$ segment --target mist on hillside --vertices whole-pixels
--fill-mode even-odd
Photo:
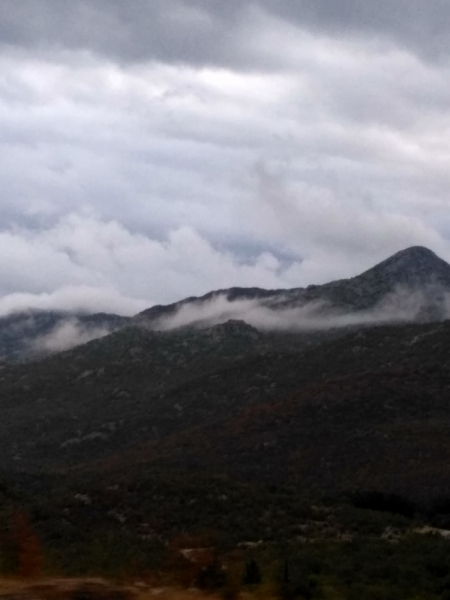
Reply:
[[[397,287],[394,292],[388,294],[372,309],[364,311],[349,311],[336,307],[325,301],[315,301],[296,306],[288,305],[289,297],[278,297],[275,305],[269,300],[241,300],[229,301],[224,293],[210,300],[183,304],[173,315],[163,317],[150,324],[151,329],[166,331],[186,326],[208,327],[232,319],[242,320],[260,330],[302,331],[321,330],[346,326],[409,322],[427,320],[444,320],[450,316],[450,294],[442,291],[424,289],[413,292],[409,289]],[[429,298],[437,298],[436,302]]]
[[[324,300],[311,301],[296,306],[288,294],[274,298],[229,300],[224,292],[208,300],[195,300],[181,304],[173,314],[151,321],[140,320],[139,325],[154,330],[166,332],[188,326],[206,328],[231,320],[241,320],[261,331],[307,332],[352,326],[375,325],[428,321],[440,321],[450,317],[450,293],[435,287],[415,291],[402,287],[397,287],[394,292],[388,294],[370,310],[350,311],[335,306]],[[112,332],[109,328],[87,326],[75,318],[68,318],[54,327],[51,331],[29,342],[27,354],[35,356],[51,354],[69,349],[103,337]]]
[[[33,354],[51,354],[57,352],[65,351],[88,342],[108,335],[111,331],[104,327],[87,327],[75,319],[68,319],[57,325],[50,333],[39,337],[31,342],[28,350]]]

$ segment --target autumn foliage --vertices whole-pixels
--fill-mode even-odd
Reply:
[[[16,512],[11,519],[10,533],[12,544],[15,550],[15,571],[18,576],[24,578],[33,578],[37,577],[42,573],[43,561],[42,547],[39,538],[33,529],[27,515],[22,512]]]

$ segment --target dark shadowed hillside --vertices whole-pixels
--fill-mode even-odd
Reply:
[[[212,375],[200,377],[170,391],[154,417],[161,435],[121,454],[114,453],[107,461],[91,467],[137,475],[146,469],[193,473],[225,474],[239,480],[281,485],[300,485],[304,489],[334,494],[372,488],[427,501],[450,494],[448,471],[450,420],[448,413],[450,386],[450,366],[444,358],[450,352],[450,326],[445,323],[436,325],[373,328],[297,351],[270,353],[241,360]]]
[[[1,383],[4,391],[1,445],[3,467],[36,471],[47,466],[62,468],[82,462],[89,470],[104,469],[108,464],[132,474],[136,465],[174,471],[225,473],[239,479],[272,483],[302,482],[309,488],[337,491],[356,486],[362,465],[367,482],[420,496],[447,492],[446,461],[435,463],[433,482],[429,464],[447,453],[447,413],[450,369],[445,359],[450,350],[450,329],[448,323],[382,327],[351,331],[334,339],[293,338],[288,346],[285,337],[262,335],[243,323],[231,323],[207,329],[160,333],[128,328],[109,337],[32,365],[4,369]],[[433,439],[435,453],[422,453],[426,439]],[[397,476],[392,478],[384,462],[388,458]],[[107,457],[107,463],[91,463]]]

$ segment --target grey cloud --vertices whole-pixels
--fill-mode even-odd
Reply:
[[[260,0],[250,3],[240,0],[134,0],[128,3],[121,0],[74,0],[70,2],[55,0],[3,0],[0,4],[0,38],[4,45],[15,47],[84,49],[110,57],[115,60],[134,61],[156,60],[179,63],[208,64],[232,64],[244,67],[263,66],[267,59],[246,53],[244,36],[250,34],[245,25],[251,20],[252,11],[260,9],[295,26],[334,36],[370,37],[393,42],[429,58],[447,58],[450,36],[450,7],[447,0],[381,0],[375,3],[362,0]]]
[[[19,235],[28,240],[31,232],[57,230],[60,218],[72,212],[85,217],[76,229],[81,233],[91,216],[99,223],[117,219],[132,235],[139,231],[163,249],[171,233],[187,225],[215,248],[222,247],[237,265],[254,264],[264,252],[277,256],[277,264],[257,279],[255,273],[230,268],[222,282],[212,272],[223,267],[217,260],[209,270],[188,278],[189,258],[167,274],[164,259],[152,266],[154,296],[148,288],[133,292],[138,301],[168,301],[229,284],[283,285],[278,276],[281,267],[286,286],[316,283],[356,273],[385,253],[415,244],[424,244],[446,255],[448,246],[437,232],[443,222],[431,226],[430,190],[437,206],[446,207],[449,178],[443,120],[428,114],[437,120],[429,130],[430,148],[421,130],[372,127],[372,117],[350,123],[338,78],[329,79],[329,65],[315,61],[324,49],[309,40],[300,81],[291,75],[218,74],[156,65],[123,69],[93,59],[56,61],[1,57],[0,90],[27,90],[24,103],[8,103],[0,92],[0,164],[2,229],[8,231],[15,214],[26,231]],[[50,263],[45,243],[37,251],[15,238],[8,251],[20,246],[10,272],[2,278],[3,294],[25,293],[48,294],[70,283],[104,287],[115,275],[101,270],[101,282],[92,279],[99,269],[67,267],[73,254],[56,252],[45,278],[38,266]],[[345,82],[349,105],[377,78],[364,76],[364,60],[347,51],[339,59],[350,61]],[[147,273],[153,253],[139,255],[141,273]],[[381,77],[380,93],[389,99],[389,81]],[[402,72],[415,83],[415,63]],[[282,175],[272,177],[266,162]],[[258,156],[264,157],[256,170],[251,168]],[[369,191],[373,201],[363,202]],[[373,116],[384,117],[376,108]],[[320,93],[327,83],[327,94]]]
[[[167,302],[231,285],[298,286],[356,274],[383,257],[408,245],[424,244],[449,258],[448,184],[450,78],[447,66],[427,63],[399,47],[422,47],[431,57],[433,40],[411,34],[420,7],[439,8],[442,35],[447,36],[446,6],[430,2],[360,3],[291,0],[245,2],[161,0],[73,0],[1,0],[0,11],[0,250],[8,259],[0,269],[0,313],[21,306],[109,309],[130,314],[155,302]],[[241,68],[269,66],[274,70],[242,72]],[[226,69],[198,68],[206,65],[231,67]]]
[[[113,0],[75,0],[71,3],[58,0],[25,0],[19,3],[14,0],[4,0],[0,5],[0,38],[3,44],[18,47],[47,49],[51,48],[72,49],[84,49],[125,61],[160,60],[172,62],[210,62],[205,56],[206,47],[212,59],[227,52],[224,42],[228,36],[227,11],[220,10],[220,16],[198,3],[186,3],[181,0],[135,0],[128,2]]]
[[[301,0],[297,2],[292,1],[262,0],[265,6],[275,14],[293,22],[314,27],[318,31],[340,34],[353,34],[358,36],[370,34],[384,37],[434,55],[448,54],[448,48],[450,7],[445,0],[395,0],[381,0],[375,3],[364,0],[344,0],[337,2],[330,0]]]

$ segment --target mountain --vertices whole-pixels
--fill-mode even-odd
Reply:
[[[400,251],[352,280],[357,286],[367,288],[383,288],[384,293],[391,291],[398,285],[402,285],[411,289],[418,289],[431,285],[440,285],[446,288],[450,288],[450,265],[440,258],[430,250],[424,247],[416,246]]]
[[[450,265],[424,247],[411,247],[396,254],[358,276],[331,282],[323,285],[311,285],[306,288],[299,288],[275,290],[265,290],[258,288],[232,288],[211,292],[201,297],[191,297],[167,306],[155,306],[144,311],[135,317],[136,323],[155,328],[166,328],[195,323],[202,326],[232,318],[242,319],[256,326],[273,329],[293,329],[319,328],[357,323],[442,320],[448,313],[448,294],[450,290]]]
[[[154,332],[141,328],[127,328],[39,362],[3,367],[0,373],[1,411],[0,440],[0,492],[31,511],[36,526],[49,544],[72,544],[76,540],[120,532],[138,543],[143,535],[162,540],[207,529],[219,530],[236,541],[270,539],[275,535],[297,536],[305,506],[327,505],[340,506],[351,498],[377,498],[428,516],[438,506],[440,523],[450,523],[450,418],[448,408],[450,389],[450,322],[409,324],[348,329],[331,336],[264,334],[241,322],[231,322],[204,329],[186,328],[170,332]]]
[[[336,493],[341,489],[351,490],[358,481],[369,487],[378,482],[380,489],[427,499],[450,494],[445,459],[450,431],[448,396],[450,389],[450,368],[445,358],[450,352],[450,323],[375,327],[353,331],[331,338],[292,338],[289,343],[283,338],[261,334],[244,323],[233,322],[206,329],[187,329],[163,333],[129,328],[37,363],[5,368],[1,371],[2,419],[0,426],[0,465],[3,469],[39,472],[50,468],[64,470],[75,466],[115,478],[118,472],[138,479],[144,470],[211,474],[226,473],[233,479],[271,484],[291,484],[301,480],[307,488]],[[386,464],[396,472],[394,479]],[[427,453],[423,449],[433,440]]]
[[[39,359],[84,343],[130,325],[143,326],[154,330],[175,328],[188,325],[206,327],[231,320],[243,320],[261,330],[324,330],[341,326],[410,321],[438,321],[446,318],[450,304],[447,297],[450,290],[450,266],[427,248],[413,247],[398,253],[356,277],[303,288],[268,290],[257,288],[232,288],[213,291],[201,297],[190,297],[170,305],[154,306],[131,318],[105,313],[90,314],[77,312],[32,310],[13,313],[0,319],[0,361],[19,362]]]
[[[441,524],[450,524],[450,360],[450,322],[443,319],[450,282],[450,266],[425,248],[408,248],[357,277],[303,289],[266,291],[255,288],[223,290],[166,307],[155,307],[129,320],[104,315],[80,316],[77,323],[115,331],[40,360],[0,366],[0,520],[17,506],[24,507],[55,556],[70,547],[69,558],[80,554],[79,541],[123,534],[130,544],[156,539],[165,546],[174,537],[212,529],[232,538],[233,543],[290,536],[296,540],[317,506],[328,515],[363,500],[369,508],[393,505],[409,518],[416,512]],[[361,315],[366,318],[340,320],[341,327],[257,328],[245,320],[226,318],[237,308],[252,320],[254,304],[273,314],[290,314],[292,323],[304,314]],[[29,318],[17,315],[4,322],[5,331],[30,332],[27,339],[46,340],[69,316],[40,313]],[[413,306],[412,320],[400,319],[392,306]],[[170,314],[173,328],[160,330],[155,325]],[[379,314],[397,315],[386,324]],[[303,311],[313,302],[316,311]]]
[[[240,290],[236,288],[185,301],[168,307],[155,307],[131,319],[109,315],[74,315],[40,312],[15,314],[0,321],[0,341],[9,357],[26,348],[35,361],[15,366],[1,365],[0,384],[2,419],[0,423],[0,467],[35,471],[44,468],[63,468],[81,461],[96,460],[149,441],[163,445],[164,438],[184,432],[191,427],[214,431],[219,425],[251,407],[269,402],[288,402],[288,398],[311,385],[321,385],[336,378],[359,376],[363,373],[393,372],[430,363],[445,371],[442,359],[446,351],[448,325],[436,318],[429,318],[430,324],[406,324],[390,328],[351,321],[346,327],[287,331],[257,329],[242,320],[232,320],[210,326],[185,326],[166,331],[156,331],[148,323],[164,314],[177,314],[185,307],[202,306],[218,296],[227,295],[229,305],[246,301],[270,302],[271,310],[276,311],[288,303],[295,304],[300,296],[336,298],[345,298],[366,311],[403,285],[411,297],[422,292],[430,306],[436,298],[444,304],[450,284],[450,266],[427,249],[416,247],[399,253],[357,277],[324,285],[288,291]],[[80,342],[85,335],[96,339],[55,355],[56,343],[74,343],[73,336]],[[38,351],[53,354],[44,360],[36,361]],[[359,385],[350,379],[346,386]],[[159,453],[151,451],[155,460]],[[430,310],[427,317],[436,317]]]

